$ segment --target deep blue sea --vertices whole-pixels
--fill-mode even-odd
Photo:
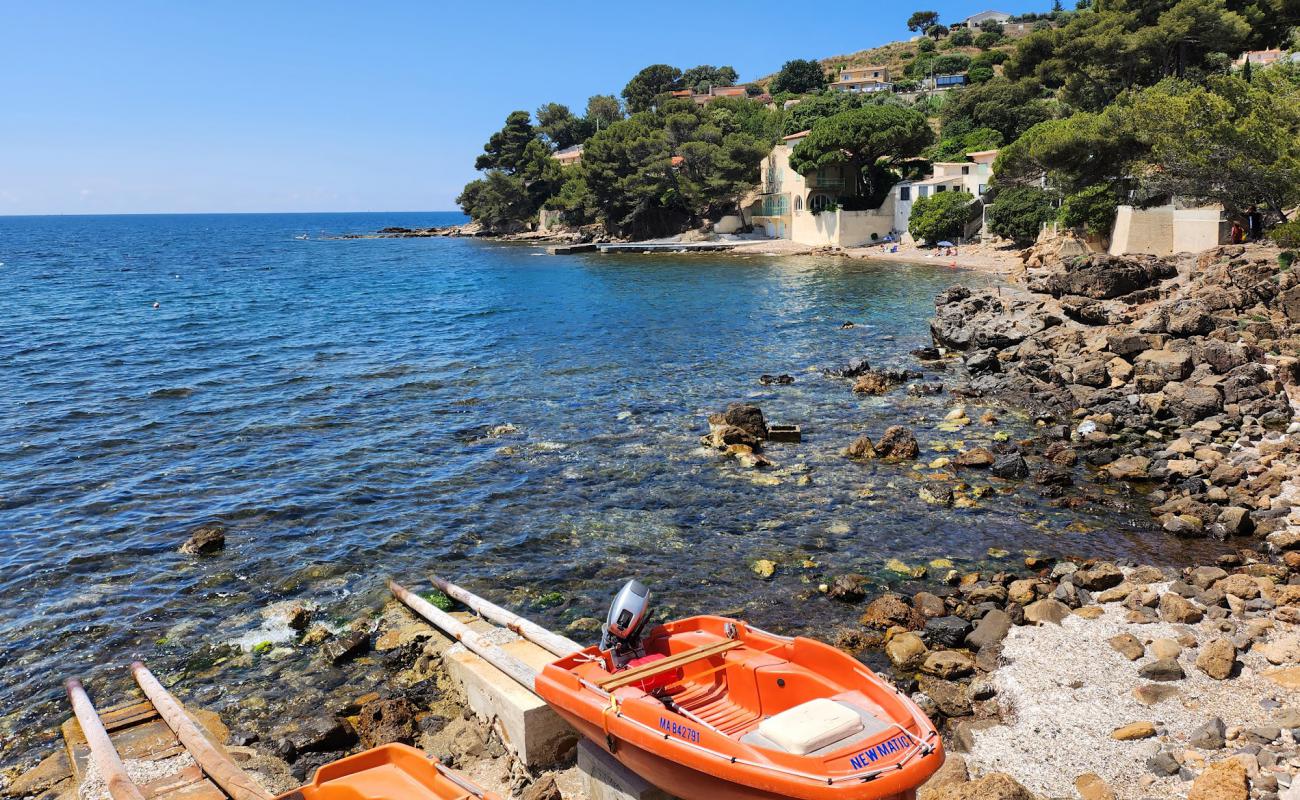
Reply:
[[[1032,487],[1001,484],[975,509],[937,509],[916,497],[925,462],[1003,430],[1019,436],[1032,426],[1003,410],[1000,423],[946,432],[937,429],[951,398],[858,397],[820,370],[866,357],[876,366],[918,366],[907,352],[926,343],[934,293],[955,282],[986,283],[991,279],[934,265],[883,265],[827,257],[549,256],[536,246],[463,239],[327,239],[323,235],[457,222],[459,214],[390,214],[0,217],[0,732],[2,761],[21,753],[64,713],[59,681],[70,673],[106,680],[134,656],[175,677],[196,652],[225,641],[274,637],[260,611],[277,600],[302,600],[341,621],[380,604],[388,575],[418,585],[431,572],[444,573],[555,626],[602,613],[610,594],[630,575],[651,583],[666,614],[727,610],[782,631],[822,631],[853,621],[861,609],[823,599],[815,586],[838,572],[862,572],[886,586],[903,580],[884,563],[952,559],[960,569],[988,565],[990,547],[1009,551],[1011,564],[1025,551],[1130,557],[1157,562],[1180,558],[1178,543],[1148,530],[1140,508],[1059,510]],[[771,420],[800,423],[806,440],[768,449],[776,468],[756,473],[698,447],[707,414],[740,399],[760,405]],[[838,454],[854,437],[900,423],[914,426],[926,452],[920,466],[850,463]],[[190,531],[211,521],[227,526],[226,551],[203,559],[176,553]],[[790,373],[792,386],[761,387],[761,373]],[[776,575],[763,581],[750,568],[757,558],[776,562]],[[240,678],[248,688],[257,683],[255,665]]]

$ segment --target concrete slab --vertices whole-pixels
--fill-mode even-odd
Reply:
[[[677,800],[672,796],[664,792],[630,770],[599,746],[584,738],[577,746],[577,765],[588,800]]]
[[[444,662],[452,678],[462,687],[467,705],[481,719],[490,723],[495,720],[509,747],[526,766],[539,769],[558,766],[568,761],[579,735],[542,699],[461,645],[457,644],[448,648],[444,656]],[[540,669],[556,658],[549,652],[509,631],[479,620],[461,619],[506,652],[535,669]]]

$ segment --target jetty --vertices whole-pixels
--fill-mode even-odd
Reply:
[[[639,243],[619,243],[601,244],[597,246],[602,253],[688,253],[730,250],[744,242],[641,242]]]

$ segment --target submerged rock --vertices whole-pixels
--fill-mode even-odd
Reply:
[[[202,526],[193,531],[187,541],[180,546],[179,552],[188,555],[209,555],[223,550],[226,542],[226,530],[220,523],[210,523]]]
[[[919,445],[913,433],[907,427],[897,425],[887,428],[875,447],[878,455],[883,458],[897,460],[906,460],[915,459],[919,453]]]

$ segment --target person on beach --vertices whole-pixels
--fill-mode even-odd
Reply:
[[[1256,205],[1251,205],[1247,210],[1246,217],[1248,241],[1255,242],[1259,242],[1263,237],[1263,215],[1258,209]]]
[[[1241,244],[1245,243],[1246,233],[1242,225],[1240,220],[1234,220],[1230,232],[1230,244]]]

